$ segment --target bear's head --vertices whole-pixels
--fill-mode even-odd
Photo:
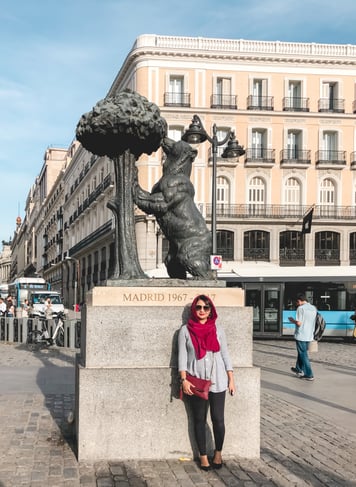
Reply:
[[[166,137],[162,143],[162,148],[166,155],[166,159],[163,165],[163,175],[173,174],[171,175],[182,173],[189,177],[190,177],[192,167],[192,163],[193,163],[197,154],[197,150],[193,149],[187,142],[181,140],[177,142],[171,139]]]

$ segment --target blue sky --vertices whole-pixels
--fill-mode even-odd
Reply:
[[[13,236],[17,215],[24,217],[25,202],[30,188],[42,167],[44,153],[47,147],[68,147],[75,136],[75,128],[80,116],[105,96],[137,36],[144,33],[222,38],[356,44],[356,0],[340,0],[336,2],[321,0],[226,0],[201,0],[172,2],[168,0],[11,0],[0,0],[0,171],[2,184],[0,191],[0,242]]]

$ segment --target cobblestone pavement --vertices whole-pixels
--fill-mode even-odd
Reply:
[[[261,387],[261,457],[257,460],[226,459],[222,470],[205,473],[199,470],[195,463],[187,458],[165,461],[132,461],[89,464],[77,462],[74,450],[73,432],[66,417],[73,408],[74,394],[9,393],[0,395],[0,487],[78,487],[140,487],[241,486],[245,487],[304,486],[356,486],[356,436],[318,415],[289,402]],[[264,367],[280,366],[287,371],[295,358],[294,341],[254,341],[254,364],[262,367],[262,379]],[[318,353],[313,355],[313,363],[331,365],[345,370],[349,374],[356,375],[356,344],[333,342],[320,342]],[[22,346],[0,343],[0,360],[1,382],[4,378],[2,370],[19,364],[30,367],[37,365],[43,357],[29,352]],[[73,368],[75,352],[50,350],[45,357],[45,363]],[[308,387],[316,383],[307,383]]]

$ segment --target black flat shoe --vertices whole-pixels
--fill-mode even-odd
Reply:
[[[223,465],[223,463],[216,463],[212,462],[212,468],[216,470],[221,469]]]
[[[206,466],[200,465],[200,469],[204,471],[206,471],[206,472],[211,470],[211,466],[210,465]]]

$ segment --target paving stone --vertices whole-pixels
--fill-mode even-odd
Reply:
[[[121,462],[98,462],[94,464],[76,461],[73,429],[68,428],[65,417],[74,407],[74,394],[18,394],[0,395],[0,483],[7,487],[166,487],[230,486],[245,487],[323,487],[356,487],[356,468],[354,457],[356,446],[356,436],[302,407],[283,400],[262,384],[261,403],[261,458],[256,460],[227,459],[221,471],[201,472],[194,461],[184,462],[177,460],[146,461],[132,460]],[[42,353],[32,354],[20,346],[0,343],[0,367],[25,363],[30,366],[46,363],[46,366],[73,367],[75,351],[66,350],[63,354],[65,361],[59,351],[47,351],[44,362]],[[341,374],[356,374],[356,345],[340,342],[322,342],[319,346],[319,352],[313,356],[314,363],[326,366],[331,366]],[[293,341],[254,342],[254,363],[266,367],[272,367],[277,364],[287,371],[295,358],[295,345]],[[312,395],[312,389],[305,388],[305,394]],[[296,417],[303,419],[296,424]]]

